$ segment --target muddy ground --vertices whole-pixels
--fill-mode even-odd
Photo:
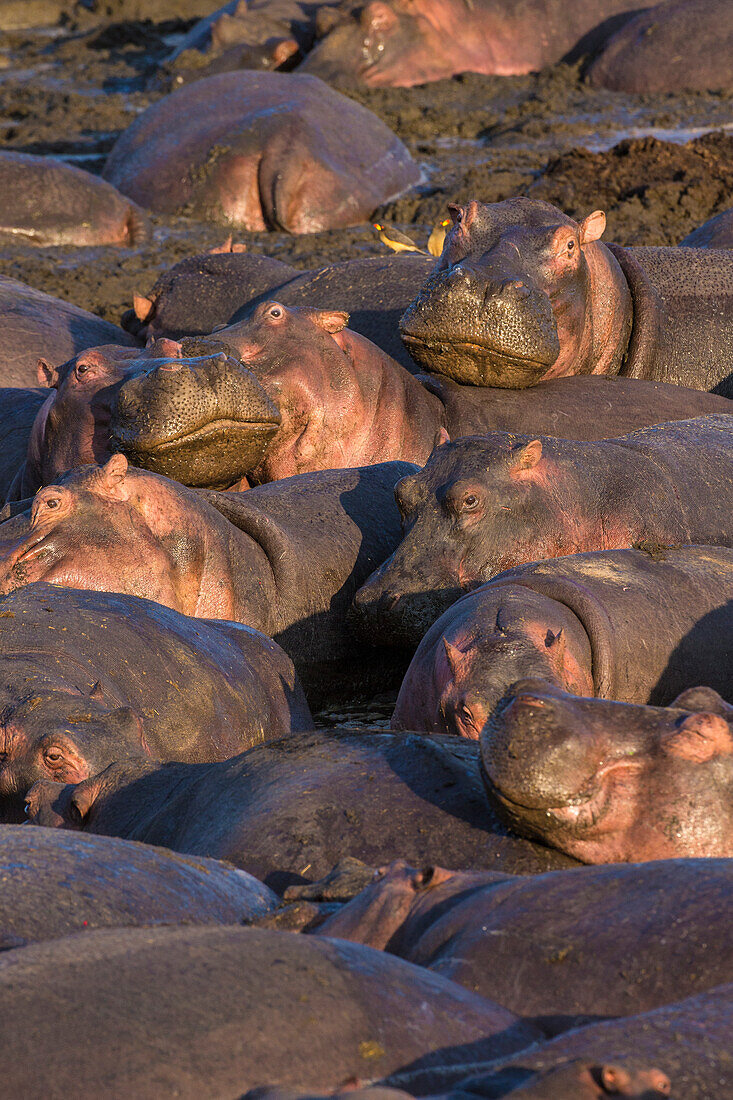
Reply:
[[[607,239],[626,244],[674,244],[712,215],[733,205],[733,93],[637,97],[592,90],[583,83],[582,66],[563,66],[517,79],[468,75],[414,89],[347,90],[381,117],[400,135],[424,169],[424,181],[412,192],[388,204],[375,216],[392,222],[422,245],[450,201],[495,201],[521,192],[553,201],[574,216],[602,207],[608,214]],[[61,157],[97,173],[118,134],[149,104],[173,88],[180,77],[160,66],[192,21],[131,21],[95,25],[67,22],[52,29],[0,34],[0,147]],[[0,241],[0,273],[17,278],[117,322],[136,291],[146,293],[160,272],[177,260],[221,243],[228,230],[182,218],[154,217],[154,240],[131,250],[107,248],[38,248]],[[279,233],[235,234],[252,250],[265,252],[303,268],[384,250],[369,227],[294,238]]]

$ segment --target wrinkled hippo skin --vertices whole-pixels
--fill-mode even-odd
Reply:
[[[730,417],[709,416],[645,429],[616,439],[583,443],[549,438],[536,439],[504,433],[462,439],[437,447],[423,470],[400,481],[394,491],[407,533],[397,550],[356,594],[354,612],[359,628],[382,643],[413,644],[459,596],[520,563],[588,551],[626,548],[645,543],[664,546],[705,545],[725,546],[730,544],[731,466]]]
[[[410,86],[449,77],[462,72],[509,75],[526,73],[593,49],[624,21],[624,14],[638,9],[638,0],[530,0],[509,6],[500,0],[477,0],[469,8],[455,0],[371,0],[351,18],[338,26],[313,49],[299,69],[327,79],[357,79],[371,86]]]
[[[606,223],[602,210],[591,213],[579,224],[547,202],[520,197],[489,205],[474,202],[449,208],[454,221],[436,268],[402,318],[399,326],[409,351],[420,365],[466,383],[522,388],[545,379],[577,374],[608,374],[673,383],[733,396],[729,354],[733,343],[733,255],[723,250],[703,252],[678,248],[624,248],[599,242]]]
[[[0,601],[0,698],[2,705],[2,761],[0,765],[0,803],[6,820],[22,819],[23,794],[41,777],[72,784],[94,774],[116,760],[139,758],[196,762],[222,760],[273,737],[312,728],[312,719],[291,661],[271,639],[237,623],[195,620],[138,597],[40,585],[27,586]]]
[[[733,208],[722,212],[709,220],[691,233],[680,243],[681,247],[721,249],[733,249]]]
[[[40,246],[73,245],[115,245],[130,246],[146,240],[150,233],[150,226],[143,212],[120,194],[109,184],[88,172],[54,159],[13,152],[0,152],[0,188],[6,197],[0,217],[0,235]]]
[[[0,900],[0,949],[53,939],[96,928],[177,923],[228,924],[257,919],[272,911],[280,903],[276,894],[244,872],[214,860],[185,858],[171,852],[123,840],[82,835],[55,829],[41,829],[4,825],[0,827],[0,873],[4,882]]]
[[[118,139],[105,165],[103,177],[142,206],[162,213],[181,212],[258,231],[270,228],[301,234],[361,224],[381,204],[418,181],[421,173],[402,143],[375,115],[311,77],[243,71],[216,75],[182,88],[149,107]]]
[[[105,929],[5,953],[0,960],[0,1003],[9,1023],[0,1054],[0,1070],[7,1078],[9,1090],[26,1089],[39,1096],[79,1089],[85,1094],[133,1095],[145,1099],[174,1094],[180,1097],[237,1096],[250,1087],[266,1083],[279,1059],[278,1077],[285,1086],[300,1080],[321,1090],[333,1089],[348,1077],[434,1063],[436,1047],[444,1061],[457,1061],[468,1052],[481,1051],[484,1058],[509,1054],[533,1041],[541,1033],[504,1009],[413,965],[358,945],[249,928],[179,927],[152,929]],[[26,1053],[30,1022],[38,1058],[29,1063]],[[50,1003],[59,1005],[58,1015],[42,1011]],[[85,1058],[74,1049],[83,1034]],[[246,1036],[247,1042],[233,1042],[234,1035]]]
[[[543,1027],[561,1030],[578,1024],[578,1017],[621,1016],[642,1012],[712,988],[731,977],[733,962],[726,950],[727,912],[732,884],[733,862],[720,860],[664,860],[645,865],[591,867],[521,877],[475,872],[451,872],[438,867],[418,870],[399,860],[318,928],[317,935],[342,938],[380,948],[441,974],[525,1017],[541,1017]],[[679,938],[684,928],[684,950]]]
[[[733,679],[726,654],[733,653],[733,550],[720,547],[654,548],[647,552],[634,549],[571,555],[516,567],[460,599],[441,616],[422,639],[401,687],[391,727],[477,738],[491,712],[515,681],[529,677],[542,678],[571,693],[634,703],[669,705],[682,691],[702,683],[733,699]],[[654,622],[654,630],[641,636],[640,624]]]
[[[347,854],[375,867],[401,856],[418,865],[437,863],[519,873],[534,873],[574,864],[559,853],[509,834],[490,809],[479,777],[477,747],[458,740],[378,731],[340,729],[297,734],[259,746],[227,762],[204,765],[168,764],[159,767],[140,761],[112,765],[103,773],[74,787],[40,780],[27,795],[29,818],[37,824],[61,826],[140,840],[182,852],[229,860],[281,892],[287,884],[320,879]]]
[[[513,685],[504,704],[494,712],[480,735],[481,760],[488,793],[501,816],[522,834],[535,837],[587,863],[622,862],[685,857],[730,857],[733,853],[733,709],[708,687],[683,693],[670,708],[649,707],[571,696],[543,680],[527,679]]]
[[[591,64],[587,77],[592,86],[630,93],[640,94],[707,90],[729,88],[733,82],[733,10],[727,0],[668,0],[641,12],[611,37],[599,57]]]
[[[354,259],[311,271],[302,272],[270,257],[245,252],[191,257],[177,264],[159,278],[147,296],[136,295],[136,308],[124,314],[123,324],[140,339],[156,336],[208,335],[219,325],[236,323],[245,317],[252,306],[272,297],[290,307],[299,306],[348,311],[351,329],[370,340],[413,373],[416,369],[399,336],[398,323],[400,316],[432,270],[434,260],[414,254]]]
[[[197,492],[161,476],[129,467],[123,455],[115,454],[104,467],[83,467],[65,476],[59,484],[41,489],[33,501],[30,519],[19,515],[0,530],[0,586],[4,595],[33,581],[141,596],[197,618],[222,618],[243,622],[275,639],[293,660],[311,701],[328,697],[388,687],[400,678],[405,662],[359,641],[346,624],[346,612],[358,587],[397,546],[402,528],[393,496],[395,481],[416,468],[408,463],[386,463],[367,467],[307,474],[240,493]]]
[[[3,331],[3,349],[0,355],[0,381],[4,386],[31,387],[37,385],[37,366],[39,358],[44,357],[53,362],[63,363],[84,349],[105,344],[134,346],[139,341],[116,326],[68,303],[36,290],[20,282],[0,276],[0,319]]]

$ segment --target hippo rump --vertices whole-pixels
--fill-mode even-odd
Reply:
[[[236,620],[275,638],[293,660],[311,702],[398,684],[405,662],[359,641],[346,624],[346,613],[357,589],[397,545],[400,537],[400,516],[393,497],[395,481],[416,468],[408,463],[387,463],[348,470],[322,471],[236,493],[189,489],[159,475],[129,467],[124,456],[116,453],[103,467],[82,467],[35,495],[30,516],[20,514],[0,528],[0,588],[4,594],[37,580],[67,587],[121,592],[154,600],[187,616]]]
[[[239,1096],[247,1089],[266,1083],[274,1072],[286,1087],[302,1080],[310,1089],[333,1090],[345,1079],[431,1064],[437,1059],[455,1063],[466,1050],[480,1051],[484,1058],[505,1056],[542,1037],[541,1031],[505,1009],[423,969],[358,944],[293,935],[261,928],[174,926],[154,929],[102,929],[5,953],[0,961],[0,1008],[7,1025],[0,1053],[0,1070],[11,1094],[54,1095],[78,1090],[84,1095],[133,1096],[145,1100],[172,1094],[183,1098]],[[28,1045],[31,1038],[38,1056],[29,1060]]]
[[[530,0],[509,6],[502,0],[478,0],[468,6],[456,0],[371,0],[362,8],[357,8],[351,18],[341,22],[313,49],[299,69],[327,79],[356,79],[370,86],[410,86],[446,78],[464,72],[504,75],[523,74],[594,49],[622,22],[625,14],[638,9],[638,0]]]
[[[0,602],[0,699],[2,704],[3,750],[0,765],[0,803],[5,820],[22,819],[22,796],[37,778],[76,783],[118,760],[139,758],[196,762],[222,760],[273,737],[312,728],[312,719],[291,662],[275,642],[254,630],[233,622],[195,620],[139,597],[36,584],[20,589]]]
[[[42,246],[71,245],[133,245],[148,239],[150,231],[148,220],[142,211],[103,180],[79,168],[51,158],[6,151],[0,153],[0,188],[6,197],[0,217],[0,236]]]
[[[161,275],[148,295],[135,294],[134,308],[125,313],[122,322],[138,339],[162,336],[175,337],[210,334],[217,326],[240,322],[252,306],[272,297],[291,308],[301,306],[349,312],[351,328],[374,343],[412,372],[416,367],[399,336],[398,320],[431,272],[434,260],[414,254],[358,258],[304,272],[265,255],[236,252],[186,258]]]
[[[414,643],[458,597],[514,565],[589,551],[620,549],[648,543],[653,546],[730,545],[733,462],[730,417],[709,416],[644,429],[619,438],[586,443],[548,438],[536,439],[504,433],[462,439],[436,447],[424,469],[398,483],[394,492],[405,526],[405,537],[396,551],[357,593],[353,612],[360,629],[381,642]]]
[[[73,786],[41,780],[26,795],[27,817],[34,823],[136,839],[182,852],[227,860],[281,892],[288,885],[319,880],[347,855],[374,867],[401,857],[419,865],[436,863],[526,874],[576,865],[560,853],[510,834],[490,809],[478,771],[478,747],[456,739],[374,731],[339,729],[297,734],[259,746],[225,763],[156,765],[139,760],[113,764],[97,776]]]
[[[733,860],[664,860],[645,865],[589,867],[521,877],[482,872],[455,872],[437,868],[418,870],[399,860],[317,928],[317,935],[341,938],[379,948],[430,969],[526,1017],[542,1017],[544,1027],[563,1030],[578,1024],[578,1017],[623,1016],[641,1012],[708,990],[733,977],[733,957],[727,949],[727,914],[733,883]],[[684,951],[678,935],[684,927]]]
[[[693,231],[680,243],[682,247],[687,247],[719,249],[733,249],[733,209],[728,209],[715,216]]]
[[[272,227],[296,234],[357,225],[366,220],[377,206],[412,186],[421,174],[403,144],[375,115],[312,77],[243,71],[212,76],[180,89],[149,107],[118,139],[105,165],[103,177],[140,205],[160,213],[185,212],[258,232]]]
[[[542,841],[586,863],[632,862],[684,857],[733,857],[733,709],[709,688],[697,688],[681,694],[668,709],[571,696],[544,680],[528,679],[517,682],[483,728],[480,739],[482,767],[488,794],[499,814],[515,831]]]
[[[200,924],[235,924],[264,917],[279,905],[279,897],[248,874],[225,863],[176,855],[163,849],[107,837],[86,836],[56,829],[25,828],[0,825],[0,872],[4,886],[0,899],[0,950],[105,927],[185,923]]]
[[[418,364],[461,382],[521,388],[545,379],[577,374],[608,374],[662,381],[733,396],[730,361],[733,348],[733,255],[728,251],[673,248],[625,248],[600,243],[606,220],[602,210],[591,213],[579,224],[545,201],[520,197],[493,204],[471,203],[449,207],[454,221],[436,268],[400,321],[401,336]]]
[[[3,350],[0,354],[0,381],[4,386],[31,387],[37,385],[37,366],[39,358],[45,357],[56,363],[63,363],[84,349],[105,344],[133,346],[138,343],[136,339],[116,326],[70,304],[34,289],[18,281],[0,276],[0,319],[3,331]]]
[[[392,721],[393,728],[457,734],[477,739],[489,715],[515,681],[529,677],[542,678],[571,693],[633,703],[669,705],[682,691],[702,683],[733,699],[733,550],[720,547],[650,548],[571,555],[515,567],[457,601],[435,622],[422,639],[402,685]],[[640,631],[640,624],[654,623],[653,630]]]
[[[733,9],[727,0],[667,0],[640,12],[613,35],[588,70],[587,79],[592,86],[630,93],[675,93],[729,88],[733,83]]]

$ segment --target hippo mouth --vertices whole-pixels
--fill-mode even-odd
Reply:
[[[419,365],[437,373],[446,375],[461,383],[508,388],[522,388],[536,384],[550,371],[557,358],[534,358],[507,352],[472,340],[454,339],[444,335],[438,340],[411,334],[402,330],[401,338],[411,356]]]

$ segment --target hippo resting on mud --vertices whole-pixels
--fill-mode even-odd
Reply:
[[[599,243],[606,223],[603,211],[595,211],[578,224],[548,202],[520,197],[489,205],[474,202],[449,208],[454,221],[436,268],[400,321],[402,337],[417,363],[461,382],[521,388],[545,379],[577,374],[607,374],[662,381],[733,396],[733,254],[727,251],[672,248],[627,248]]]
[[[162,476],[129,467],[124,456],[116,453],[103,467],[82,467],[35,495],[30,516],[17,516],[0,528],[0,590],[5,594],[34,581],[141,596],[197,618],[226,618],[245,623],[278,640],[307,681],[306,688],[321,698],[343,677],[343,690],[367,690],[372,675],[380,685],[399,676],[401,662],[357,641],[346,624],[346,612],[357,588],[396,547],[400,537],[400,518],[393,496],[395,481],[416,468],[406,463],[387,463],[359,469],[324,471],[238,493],[196,492]]]
[[[12,825],[0,825],[0,873],[4,887],[0,896],[0,950],[104,927],[185,923],[200,924],[226,924],[258,919],[276,908],[280,899],[264,885],[240,870],[214,860],[185,858],[163,849],[113,838],[89,836],[58,830],[22,828]]]
[[[505,0],[476,0],[469,5],[457,0],[369,0],[316,45],[300,68],[326,79],[342,78],[360,80],[371,86],[412,86],[466,72],[502,75],[521,74],[592,51],[623,21],[624,14],[639,9],[638,0],[532,0],[528,2],[507,4]]]
[[[711,416],[649,428],[616,439],[586,443],[546,438],[533,440],[503,432],[438,445],[423,470],[399,482],[394,491],[407,533],[397,550],[357,593],[353,610],[359,626],[378,643],[414,644],[441,614],[464,593],[517,564],[589,551],[628,548],[641,543],[665,546],[704,545],[729,546],[733,537],[731,510],[733,503],[733,439],[730,417]]]
[[[503,706],[493,713],[480,736],[482,767],[488,794],[501,817],[514,829],[588,863],[632,862],[680,857],[733,857],[733,709],[711,688],[695,688],[679,696],[668,709],[571,696],[544,680],[526,679],[514,684]]]
[[[82,591],[42,584],[25,587],[0,601],[0,705],[2,709],[2,755],[0,759],[0,812],[4,820],[22,820],[23,794],[41,777],[72,784],[93,775],[114,761],[136,758],[198,762],[226,759],[270,738],[312,727],[312,719],[291,662],[273,640],[234,622],[194,620],[153,602],[133,596]]]
[[[691,233],[680,243],[682,247],[689,247],[719,249],[733,249],[733,209],[728,209],[710,219]]]
[[[149,107],[118,139],[105,165],[103,177],[140,205],[160,213],[186,213],[258,232],[270,228],[299,234],[357,225],[367,220],[375,208],[418,182],[421,172],[400,140],[371,112],[312,77],[271,73],[236,72],[216,75],[181,88]]]
[[[577,1016],[623,1016],[656,1008],[679,998],[701,993],[733,978],[733,954],[728,950],[730,897],[733,886],[733,860],[664,860],[647,865],[589,867],[521,877],[471,871],[451,871],[436,867],[418,870],[400,860],[382,871],[382,875],[317,928],[318,935],[341,938],[382,949],[456,981],[524,1017],[542,1017],[544,1028],[577,1026]],[[684,928],[685,951],[681,955],[679,933]]]
[[[78,168],[50,158],[6,151],[0,153],[0,190],[4,197],[0,221],[0,238],[6,235],[22,242],[45,246],[68,245],[132,245],[148,239],[150,228],[146,214],[99,177]]]
[[[401,688],[392,722],[393,728],[456,734],[475,739],[512,683],[528,677],[542,678],[571,693],[628,702],[667,705],[684,690],[702,682],[733,699],[733,550],[721,547],[653,547],[571,555],[518,566],[463,597],[439,618],[422,639]],[[640,624],[654,624],[652,629],[642,631]]]
[[[499,822],[487,801],[478,768],[478,746],[457,739],[338,728],[334,730],[292,734],[278,741],[270,741],[222,764],[154,764],[140,760],[114,764],[98,775],[75,786],[41,780],[26,795],[28,819],[36,824],[69,828],[139,840],[181,852],[229,860],[280,892],[290,884],[322,879],[347,855],[374,867],[401,857],[418,864],[443,864],[525,874],[572,866],[575,861],[541,845],[514,836]]]

